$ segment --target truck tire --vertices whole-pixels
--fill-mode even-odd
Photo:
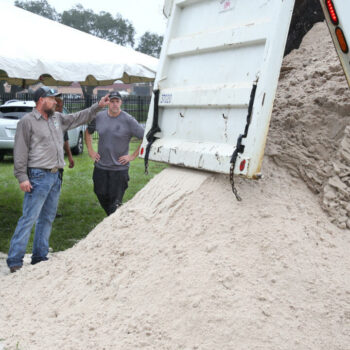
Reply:
[[[73,155],[78,155],[83,153],[84,146],[83,139],[83,135],[80,131],[78,139],[77,144],[76,146],[72,148],[72,151]]]

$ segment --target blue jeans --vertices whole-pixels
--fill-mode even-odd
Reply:
[[[23,214],[19,220],[17,226],[10,243],[10,247],[8,255],[7,263],[9,267],[18,266],[23,266],[23,259],[31,232],[32,228],[35,222],[35,231],[32,254],[32,264],[47,260],[47,256],[49,249],[49,239],[54,218],[55,218],[61,189],[61,177],[59,172],[53,173],[42,169],[30,168],[28,170],[29,180],[32,186],[31,192],[26,192],[24,196],[23,207]]]

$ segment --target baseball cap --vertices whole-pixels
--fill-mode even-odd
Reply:
[[[110,100],[114,98],[118,98],[122,100],[121,94],[117,91],[113,91],[109,94],[109,98]]]
[[[57,90],[52,89],[46,86],[43,86],[39,88],[34,92],[34,101],[37,102],[42,97],[60,97],[62,93],[58,93]]]

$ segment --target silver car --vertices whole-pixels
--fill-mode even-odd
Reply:
[[[12,154],[14,146],[14,138],[18,121],[26,114],[32,111],[35,106],[35,101],[27,101],[11,100],[0,106],[0,162],[6,154]],[[76,155],[83,153],[83,142],[84,126],[80,126],[68,131],[69,144],[73,154]],[[63,113],[67,114],[69,113],[67,109],[63,107]]]

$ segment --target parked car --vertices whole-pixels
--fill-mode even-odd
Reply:
[[[6,154],[12,154],[14,146],[14,139],[18,121],[26,114],[32,111],[35,106],[35,101],[27,101],[11,100],[0,106],[0,162]],[[85,126],[80,126],[68,131],[69,140],[69,144],[73,154],[75,155],[82,154],[84,145],[83,138],[84,130]],[[63,107],[63,113],[67,114],[69,113],[67,109]]]

